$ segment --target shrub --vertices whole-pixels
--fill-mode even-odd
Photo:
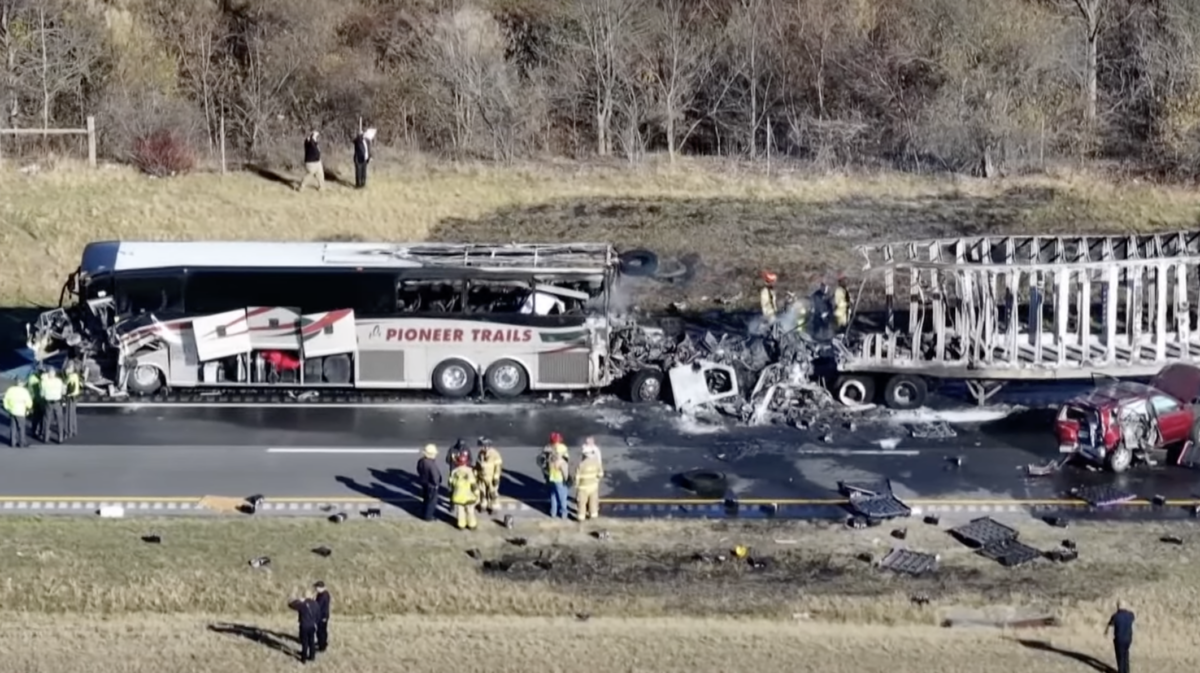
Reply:
[[[151,133],[137,137],[133,143],[132,159],[136,167],[149,174],[158,177],[169,177],[185,174],[194,169],[197,163],[195,153],[187,139],[180,134],[164,129],[160,129]]]

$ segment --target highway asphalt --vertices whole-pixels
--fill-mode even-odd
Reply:
[[[432,441],[444,451],[457,438],[490,437],[506,459],[502,494],[517,501],[540,502],[545,496],[534,458],[552,430],[562,432],[574,448],[589,434],[601,445],[607,478],[601,494],[608,500],[662,502],[697,497],[677,484],[679,475],[690,470],[713,470],[727,475],[729,493],[741,499],[785,503],[837,499],[836,482],[889,479],[902,498],[960,504],[1049,501],[1062,498],[1071,485],[1110,484],[1148,499],[1157,494],[1177,501],[1199,498],[1195,472],[1179,468],[1138,470],[1119,476],[1074,469],[1049,477],[1027,478],[1023,466],[1057,458],[1046,411],[1029,411],[991,421],[969,412],[960,416],[953,439],[911,438],[900,417],[890,416],[859,420],[853,430],[841,425],[805,431],[787,427],[724,427],[705,425],[661,407],[635,407],[616,403],[580,404],[569,407],[524,403],[451,407],[418,404],[395,409],[281,408],[233,408],[211,409],[148,407],[94,408],[80,410],[81,436],[64,445],[35,445],[30,449],[1,449],[0,498],[177,499],[208,495],[243,496],[253,494],[328,502],[358,498],[405,500],[415,497],[414,470],[421,446]]]

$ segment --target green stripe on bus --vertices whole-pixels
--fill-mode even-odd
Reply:
[[[585,329],[581,331],[562,333],[549,333],[543,332],[539,333],[540,338],[543,343],[561,343],[578,340],[587,339],[588,333]]]

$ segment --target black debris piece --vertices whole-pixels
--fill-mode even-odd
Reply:
[[[328,520],[333,523],[339,523],[343,522],[347,519],[347,515],[343,512],[339,512],[328,517]]]
[[[951,469],[956,469],[961,468],[964,462],[964,458],[961,456],[952,456],[945,458]]]
[[[884,520],[911,516],[911,508],[892,494],[875,496],[857,496],[851,495],[847,507],[853,513],[866,518]]]
[[[1093,485],[1070,488],[1069,495],[1073,498],[1081,500],[1094,507],[1103,507],[1116,505],[1128,502],[1136,499],[1138,495],[1106,485]]]
[[[591,615],[588,613],[576,613],[576,619],[579,621],[584,622],[589,620]]]
[[[380,518],[382,514],[381,508],[369,508],[361,512],[363,517],[369,519]]]
[[[1161,536],[1160,541],[1164,543],[1178,545],[1183,545],[1183,539],[1177,536],[1171,535]]]
[[[514,538],[510,538],[506,540],[507,543],[517,547],[525,547],[528,543],[527,539],[522,537],[516,537]]]
[[[1073,550],[1077,549],[1077,545],[1073,540],[1069,539],[1064,539],[1061,543],[1061,545],[1064,549]]]
[[[935,571],[939,559],[935,555],[900,549],[892,549],[880,562],[880,568],[895,572],[913,575],[919,575]]]
[[[989,517],[982,517],[973,520],[968,523],[949,530],[950,534],[963,543],[970,547],[981,548],[994,543],[1010,540],[1016,540],[1019,536],[1019,532],[1012,528],[995,521]]]
[[[606,530],[600,530],[592,533],[592,536],[596,539],[601,541],[605,541],[610,539],[610,533]]]
[[[479,549],[470,549],[466,551],[467,556],[471,558],[476,560],[481,559],[482,555]]]
[[[864,529],[868,526],[868,521],[866,517],[860,516],[853,516],[848,518],[846,522],[847,527],[857,530]]]
[[[329,512],[333,510],[335,506],[328,504],[324,504],[319,507],[320,511],[325,512]]]
[[[1044,554],[1044,557],[1051,561],[1061,563],[1067,563],[1078,559],[1078,551],[1071,549],[1058,549],[1056,550],[1049,551]]]
[[[1166,497],[1161,495],[1154,495],[1151,501],[1154,506],[1158,507],[1162,507],[1166,505]]]
[[[271,562],[270,558],[265,556],[261,557],[257,557],[250,560],[249,563],[250,567],[255,568],[266,568],[270,566]]]
[[[926,515],[923,520],[925,524],[935,526],[940,524],[940,517],[935,515]]]
[[[910,597],[910,602],[915,605],[922,607],[927,606],[931,603],[931,599],[928,594],[916,594],[911,596]]]
[[[154,534],[147,535],[141,536],[141,540],[145,543],[152,544],[160,544],[162,540],[160,535]]]
[[[892,531],[891,536],[899,540],[904,540],[907,536],[907,528],[900,528]]]
[[[553,564],[550,560],[544,559],[538,559],[534,562],[534,566],[540,569],[545,571],[549,571],[553,568]]]
[[[261,494],[257,494],[249,496],[245,500],[245,505],[247,513],[252,514],[257,513],[260,507],[265,500],[265,497]]]
[[[770,558],[765,558],[752,557],[747,559],[747,563],[750,568],[754,570],[766,570],[770,564]]]
[[[1042,518],[1044,522],[1053,527],[1065,528],[1068,527],[1069,523],[1067,519],[1062,517],[1048,516]]]
[[[864,563],[874,563],[874,556],[869,552],[863,552],[856,555],[856,559]]]
[[[503,526],[507,529],[511,529],[514,527],[515,521],[514,517],[511,515],[505,515],[503,519]]]
[[[485,572],[500,573],[505,573],[509,571],[513,565],[513,561],[506,559],[501,559],[499,560],[488,560],[483,562],[482,568]]]
[[[310,550],[315,554],[319,556],[327,558],[332,555],[332,550],[325,546],[320,546]]]
[[[882,525],[883,521],[882,519],[868,517],[867,522],[868,527],[878,527]]]
[[[890,480],[884,480],[876,482],[860,482],[838,481],[838,492],[845,497],[850,498],[856,496],[866,496],[871,497],[891,495],[892,491]]]
[[[1200,505],[1191,505],[1188,509],[1189,514],[1194,518],[1200,517]]]
[[[1038,550],[1020,542],[1015,538],[993,541],[979,549],[978,553],[982,556],[996,561],[1006,567],[1013,567],[1025,564],[1042,557],[1042,553]]]

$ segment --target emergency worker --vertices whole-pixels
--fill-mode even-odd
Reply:
[[[458,530],[468,529],[474,531],[477,527],[477,520],[474,506],[478,499],[478,484],[475,472],[470,464],[469,455],[458,454],[455,468],[449,476],[449,485],[451,493],[451,502]]]
[[[319,617],[319,608],[316,602],[314,593],[310,591],[301,597],[292,599],[287,605],[298,613],[298,639],[300,646],[299,660],[303,663],[315,660],[316,651],[316,634]]]
[[[31,434],[40,434],[40,428],[42,412],[42,401],[40,388],[41,378],[45,370],[44,366],[40,364],[32,370],[26,381],[26,388],[33,400],[33,405],[30,411],[29,416],[30,425],[29,430]]]
[[[78,434],[77,405],[83,389],[83,383],[82,378],[78,371],[79,367],[73,362],[69,362],[66,369],[66,394],[64,402],[64,411],[66,430],[66,434],[68,438],[74,437]]]
[[[436,445],[428,444],[423,449],[422,458],[418,460],[417,469],[418,482],[421,486],[422,508],[422,518],[426,521],[433,521],[436,517],[436,513],[438,501],[438,493],[443,479],[441,471],[437,463],[437,458],[439,451]]]
[[[27,419],[34,406],[34,401],[25,384],[18,383],[7,389],[3,399],[3,407],[9,418],[9,429],[10,447],[15,448],[29,447]]]
[[[593,454],[596,461],[602,463],[602,455],[600,449],[596,443],[594,437],[590,436],[585,438],[583,445],[583,452],[585,456],[590,452]]]
[[[776,319],[778,308],[775,287],[777,280],[777,273],[764,270],[760,272],[760,276],[763,282],[763,286],[760,290],[760,305],[763,319],[768,324],[773,323]]]
[[[466,455],[468,464],[471,461],[470,451],[463,439],[459,438],[451,448],[447,452],[446,457],[447,473],[452,472],[457,465],[458,459],[460,455]]]
[[[43,443],[49,443],[52,426],[57,438],[55,442],[61,444],[64,439],[63,408],[63,399],[65,392],[65,383],[58,376],[53,368],[48,368],[41,379],[42,417],[40,424],[40,438]]]
[[[538,456],[538,465],[543,470],[544,477],[547,473],[550,457],[557,455],[569,461],[569,450],[565,442],[562,434],[558,432],[551,432],[549,438],[549,442]]]
[[[480,511],[486,511],[489,515],[493,514],[499,499],[499,487],[503,463],[501,454],[492,444],[489,438],[480,438],[478,442],[479,446],[475,467],[480,489],[481,498],[478,507]]]
[[[566,455],[553,450],[548,455],[546,459],[545,475],[549,492],[549,514],[551,518],[567,519],[569,515],[568,510],[568,489],[570,474],[569,464]]]
[[[834,323],[837,331],[841,332],[847,327],[849,319],[850,307],[850,303],[849,292],[847,286],[847,281],[844,274],[839,274],[833,296],[834,312]]]
[[[575,472],[577,515],[579,521],[598,518],[599,512],[599,488],[600,482],[603,477],[603,468],[597,448],[593,441],[589,441],[584,444],[582,451],[582,460]]]

